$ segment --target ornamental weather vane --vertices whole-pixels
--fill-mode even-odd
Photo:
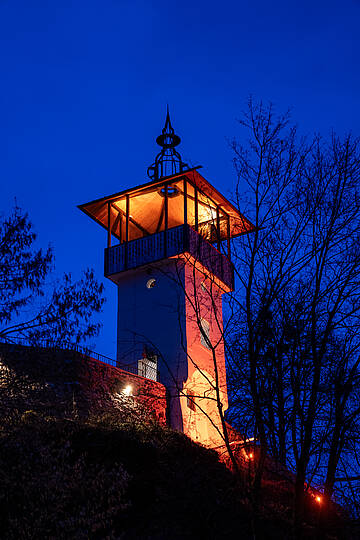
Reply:
[[[157,144],[163,148],[155,158],[155,162],[148,168],[147,173],[152,180],[157,180],[161,178],[181,173],[189,168],[187,164],[183,162],[179,153],[175,149],[176,146],[180,144],[181,140],[179,136],[175,134],[174,130],[171,124],[169,112],[169,108],[167,105],[167,114],[165,124],[161,135],[158,136],[156,140]]]

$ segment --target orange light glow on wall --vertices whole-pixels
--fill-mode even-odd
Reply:
[[[322,496],[321,498],[318,494],[318,496],[316,496],[316,499],[315,497],[317,503],[320,504],[322,503]]]

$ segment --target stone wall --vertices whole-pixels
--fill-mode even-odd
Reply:
[[[133,374],[91,358],[83,357],[83,361],[79,375],[79,382],[84,393],[89,393],[98,403],[100,408],[103,398],[110,399],[120,404],[126,402],[135,402],[141,405],[151,412],[156,419],[162,424],[166,424],[166,389],[161,383]]]

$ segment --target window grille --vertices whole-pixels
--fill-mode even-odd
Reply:
[[[157,381],[157,357],[155,356],[151,356],[153,357],[148,357],[142,358],[138,360],[138,375],[154,381]]]

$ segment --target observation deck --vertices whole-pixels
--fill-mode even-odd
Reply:
[[[194,264],[205,274],[212,276],[226,292],[234,289],[234,270],[231,260],[230,239],[254,231],[254,226],[220,193],[199,173],[198,168],[193,168],[167,177],[163,177],[144,184],[79,206],[86,214],[107,230],[107,248],[105,248],[105,276],[117,283],[121,273],[166,259],[178,257]]]
[[[183,224],[154,234],[110,247],[105,248],[105,276],[117,283],[120,273],[154,263],[164,259],[185,255],[185,259],[198,266],[202,267],[204,274],[208,272],[220,281],[226,292],[234,290],[234,268],[231,261],[198,233],[189,224]]]

